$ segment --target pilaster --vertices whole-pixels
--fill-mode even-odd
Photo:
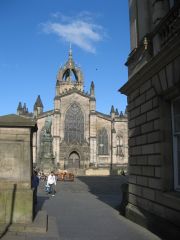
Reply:
[[[59,164],[59,160],[60,156],[59,158],[60,150],[60,111],[58,110],[56,110],[54,114],[54,118],[53,131],[53,153],[55,157],[55,163],[58,164]]]
[[[90,164],[92,164],[96,166],[97,164],[97,156],[96,158],[97,152],[97,146],[96,131],[96,114],[91,112],[90,115],[90,126],[89,124],[90,128]]]

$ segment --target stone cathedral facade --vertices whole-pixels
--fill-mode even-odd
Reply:
[[[96,111],[96,106],[95,87],[92,81],[89,94],[84,92],[84,81],[82,72],[80,68],[76,66],[72,56],[72,51],[70,48],[68,59],[64,66],[60,68],[57,75],[56,88],[56,92],[54,100],[54,109],[46,112],[43,111],[43,104],[39,95],[34,105],[34,113],[29,113],[25,104],[23,107],[20,102],[17,110],[17,114],[22,116],[35,118],[37,122],[38,130],[33,137],[33,162],[42,169],[48,168],[59,169],[78,169],[101,168],[126,168],[128,160],[128,147],[127,124],[127,113],[120,112],[112,106],[110,116]]]

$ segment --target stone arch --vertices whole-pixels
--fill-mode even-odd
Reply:
[[[64,156],[65,156],[64,168],[66,169],[70,168],[82,168],[83,166],[83,162],[84,156],[83,151],[82,151],[77,147],[79,146],[73,146],[69,148],[66,152]],[[69,160],[71,156],[71,154],[74,154],[72,153],[77,153],[75,154],[79,156],[79,167],[76,166],[78,165],[74,164],[74,166],[69,166],[72,164],[68,162],[70,161]]]
[[[71,168],[80,168],[80,157],[77,151],[72,151],[69,156],[68,159],[68,163],[67,161],[68,165],[67,167],[68,169]]]
[[[64,72],[62,78],[63,81],[73,80],[77,82],[79,82],[78,76],[76,70],[75,69],[71,69],[67,68]]]

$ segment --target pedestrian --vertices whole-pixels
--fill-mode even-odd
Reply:
[[[32,188],[34,188],[33,196],[34,204],[37,204],[37,191],[39,184],[39,177],[36,175],[38,175],[37,171],[34,170],[33,172],[32,181]]]
[[[50,192],[50,187],[48,183],[46,183],[45,187],[45,191],[48,195]]]
[[[48,177],[47,181],[47,185],[49,185],[50,189],[49,188],[49,193],[51,193],[53,197],[54,195],[55,197],[55,190],[56,182],[56,178],[53,171],[52,170]]]

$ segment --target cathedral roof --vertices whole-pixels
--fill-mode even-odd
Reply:
[[[45,112],[40,113],[37,117],[37,119],[46,117],[54,114],[54,110],[50,110]]]
[[[107,120],[111,120],[111,116],[100,112],[96,111],[96,114],[101,117],[102,117]]]
[[[96,111],[97,116],[101,117],[107,120],[111,120],[110,121],[112,120],[111,116],[100,112]],[[127,117],[124,115],[120,115],[122,116],[115,116],[115,119],[113,119],[117,122],[127,121]]]

